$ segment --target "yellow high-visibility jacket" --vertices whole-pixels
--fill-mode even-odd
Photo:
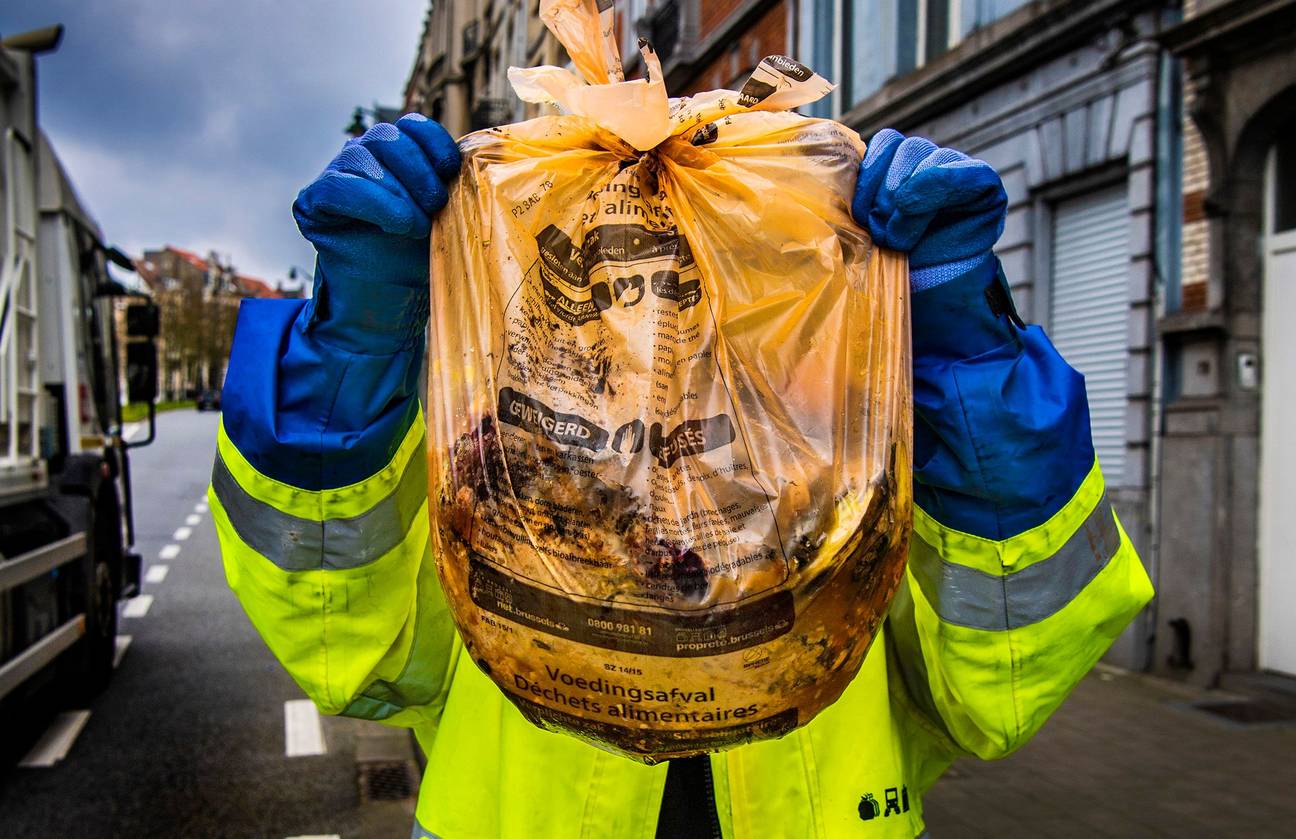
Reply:
[[[837,703],[785,738],[742,746],[709,757],[720,831],[725,839],[916,837],[923,832],[922,797],[957,755],[1002,758],[1031,737],[1152,595],[1151,584],[1111,507],[1092,448],[1082,378],[1062,362],[1041,331],[985,304],[988,277],[977,275],[923,292],[914,308],[916,510],[907,577],[859,674]],[[413,836],[446,839],[653,839],[668,766],[643,765],[531,725],[464,654],[439,586],[430,549],[423,421],[414,392],[421,349],[417,337],[392,356],[363,356],[331,348],[313,337],[311,302],[245,301],[227,379],[210,499],[229,583],[268,646],[322,711],[412,727],[428,758]]]

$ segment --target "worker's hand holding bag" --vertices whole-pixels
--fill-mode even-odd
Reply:
[[[916,293],[972,271],[991,256],[991,249],[1003,231],[1007,198],[1000,176],[989,164],[918,137],[906,138],[892,129],[883,129],[871,139],[862,164],[852,203],[852,214],[868,231],[877,245],[908,254],[911,288]]]
[[[408,114],[394,124],[378,123],[357,140],[349,141],[324,171],[300,193],[292,209],[302,234],[318,252],[313,327],[320,338],[347,351],[376,354],[389,353],[422,338],[427,315],[428,245],[431,218],[446,205],[449,184],[459,171],[460,159],[456,144],[442,126],[418,114]]]

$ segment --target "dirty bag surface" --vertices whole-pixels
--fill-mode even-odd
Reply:
[[[511,72],[520,95],[561,105],[566,114],[473,133],[462,139],[463,172],[433,230],[428,409],[431,512],[438,573],[467,652],[531,721],[640,760],[657,761],[784,735],[834,701],[857,672],[903,573],[910,519],[911,408],[906,265],[903,256],[876,249],[849,216],[848,202],[864,148],[855,133],[838,124],[785,112],[831,89],[823,79],[783,56],[765,59],[744,88],[667,101],[655,55],[644,47],[650,80],[624,83],[608,28],[590,1],[546,0],[541,10],[587,79],[553,67]]]

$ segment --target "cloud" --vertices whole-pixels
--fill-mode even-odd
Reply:
[[[415,57],[428,0],[379,0],[363,3],[238,0],[120,0],[110,3],[48,0],[37,8],[0,8],[0,32],[12,33],[58,21],[68,27],[60,51],[39,58],[41,120],[83,199],[109,239],[134,250],[170,243],[202,251],[213,248],[231,257],[240,269],[275,281],[294,264],[310,267],[311,250],[298,236],[288,208],[297,191],[319,172],[345,139],[342,131],[355,105],[400,104],[405,79]]]
[[[289,208],[298,185],[288,174],[269,172],[254,183],[230,178],[220,169],[197,170],[180,161],[151,159],[145,154],[120,155],[77,141],[65,141],[58,150],[67,170],[86,174],[74,176],[80,196],[112,196],[112,214],[98,212],[99,221],[111,217],[113,227],[104,229],[105,238],[134,254],[170,243],[205,254],[213,249],[232,261],[240,271],[273,280],[283,278],[292,264],[310,268],[314,252],[296,232]]]

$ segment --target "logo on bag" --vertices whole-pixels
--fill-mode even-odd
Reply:
[[[612,448],[615,452],[626,454],[633,454],[638,452],[643,448],[645,426],[641,420],[636,419],[619,426],[613,438]]]
[[[599,225],[589,230],[578,247],[566,233],[554,225],[547,225],[535,238],[539,259],[539,278],[545,304],[552,314],[569,325],[578,327],[599,319],[602,313],[613,307],[631,308],[642,302],[648,287],[657,296],[677,302],[681,311],[701,302],[701,282],[696,279],[680,281],[678,270],[658,270],[646,282],[643,271],[592,283],[589,275],[604,266],[611,272],[645,262],[671,260],[680,271],[693,267],[695,262],[691,248],[677,229],[653,230],[639,224],[617,224]]]

